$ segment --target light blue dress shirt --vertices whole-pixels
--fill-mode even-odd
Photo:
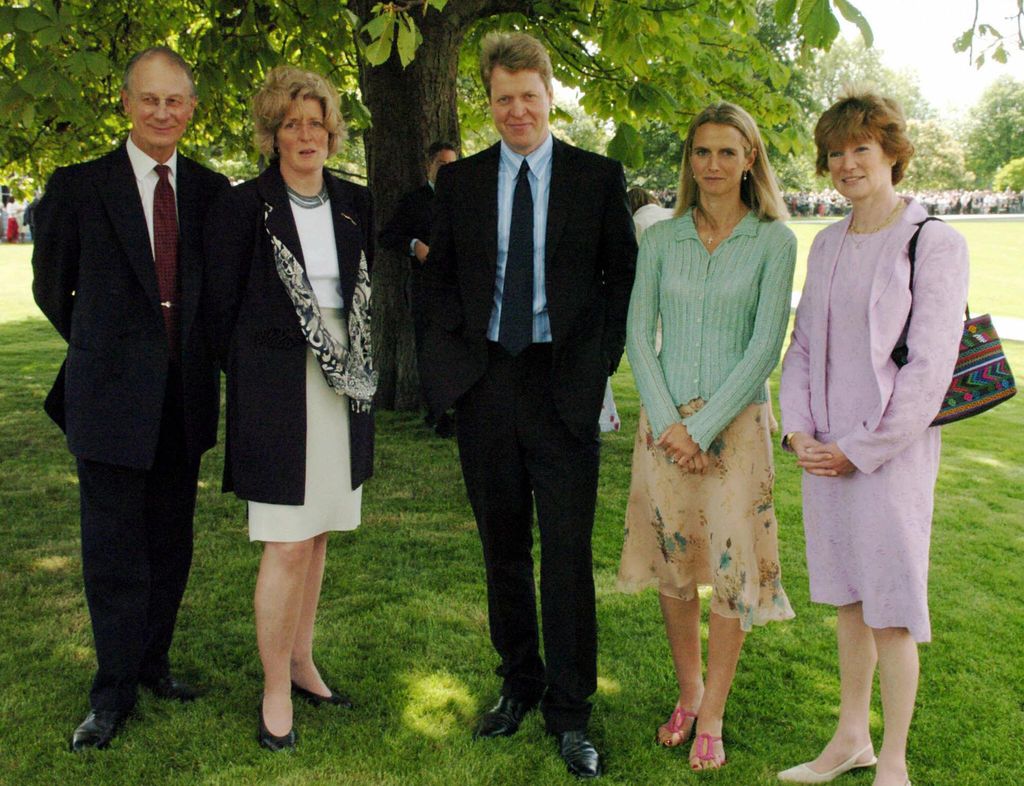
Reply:
[[[545,282],[545,238],[551,177],[552,137],[550,132],[539,147],[525,157],[530,167],[529,177],[534,207],[533,237],[534,255],[533,343],[552,342],[546,299]],[[503,140],[501,144],[498,178],[498,232],[497,267],[494,291],[494,303],[487,333],[488,339],[498,341],[505,269],[508,253],[513,197],[518,173],[524,157],[511,150]]]

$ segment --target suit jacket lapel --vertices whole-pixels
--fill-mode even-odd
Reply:
[[[576,186],[576,177],[571,165],[571,148],[557,139],[553,138],[550,186],[548,198],[547,219],[545,238],[545,271],[550,269],[558,242],[562,234]]]
[[[123,145],[110,156],[105,182],[97,184],[97,189],[125,253],[154,309],[159,310],[159,291],[149,233],[137,184],[126,147]]]
[[[291,209],[285,184],[277,165],[272,163],[258,178],[258,191],[265,204],[270,205],[270,211],[265,220],[266,230],[283,243],[305,270],[305,265],[300,242]]]
[[[811,396],[812,400],[812,412],[823,433],[829,430],[827,405],[825,392],[827,384],[826,376],[827,372],[826,341],[828,333],[831,292],[834,276],[843,242],[852,216],[848,215],[836,225],[835,234],[829,236],[830,243],[822,250],[826,254],[827,264],[820,294],[820,302],[816,304],[819,311],[818,319],[812,321],[822,327],[816,333],[816,339],[812,344],[811,366],[813,375],[816,368],[820,374],[821,384],[812,386]]]
[[[176,177],[176,196],[178,215],[179,241],[179,270],[182,302],[181,325],[183,339],[187,338],[188,332],[197,312],[202,279],[202,217],[200,213],[200,198],[198,178],[194,176],[194,163],[179,153]]]
[[[465,205],[464,220],[476,224],[476,228],[470,231],[479,232],[484,246],[485,257],[492,287],[497,271],[498,213],[498,172],[500,164],[500,142],[480,154],[480,176],[469,178],[469,184],[472,191]],[[492,296],[493,290],[486,292],[487,297]]]

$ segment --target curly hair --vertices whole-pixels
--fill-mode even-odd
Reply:
[[[277,66],[267,73],[264,83],[254,97],[252,103],[252,112],[255,129],[254,137],[258,150],[272,160],[277,158],[276,135],[292,102],[299,99],[313,99],[319,101],[323,110],[325,127],[328,133],[328,155],[334,155],[345,137],[345,132],[340,111],[337,91],[326,79],[317,73],[290,66]]]

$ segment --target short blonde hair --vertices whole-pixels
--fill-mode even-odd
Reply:
[[[486,93],[490,97],[491,76],[494,68],[499,66],[511,72],[526,70],[536,71],[540,76],[548,92],[552,92],[552,66],[549,54],[544,46],[535,38],[524,33],[491,33],[485,37],[481,45],[480,66],[480,74]]]
[[[828,174],[828,156],[830,151],[838,149],[847,144],[871,140],[877,141],[885,154],[894,159],[891,173],[893,186],[903,179],[908,163],[914,153],[914,147],[907,134],[907,126],[904,114],[899,104],[893,99],[865,89],[853,89],[826,110],[816,124],[814,137],[817,148],[816,171],[818,175]]]
[[[710,123],[734,127],[745,140],[744,151],[747,156],[752,150],[756,153],[749,175],[741,184],[741,200],[762,220],[776,220],[788,218],[788,212],[775,175],[768,159],[767,151],[756,123],[750,114],[737,105],[726,102],[720,102],[709,106],[696,116],[690,125],[684,146],[675,214],[679,216],[691,207],[699,206],[699,188],[695,180],[690,162],[696,133],[702,125]]]
[[[278,66],[269,71],[262,86],[253,98],[252,111],[255,129],[255,142],[259,151],[272,160],[277,158],[276,135],[292,102],[301,99],[313,99],[319,101],[323,110],[325,127],[328,132],[328,155],[335,155],[346,135],[342,121],[337,91],[326,79],[317,73],[290,66]]]

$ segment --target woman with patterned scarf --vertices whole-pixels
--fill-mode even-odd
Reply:
[[[297,738],[292,722],[292,696],[298,696],[315,705],[352,706],[349,700],[328,687],[313,660],[312,643],[329,531],[353,530],[360,524],[361,484],[372,474],[373,422],[371,403],[376,384],[370,345],[369,280],[373,235],[371,198],[367,189],[336,178],[323,167],[327,158],[336,152],[344,134],[336,91],[318,74],[283,65],[270,71],[252,103],[257,145],[271,163],[262,174],[226,193],[208,221],[205,305],[207,323],[227,374],[227,440],[224,487],[248,502],[249,540],[265,542],[254,598],[258,647],[264,671],[264,691],[259,709],[258,742],[272,751],[293,748]]]

